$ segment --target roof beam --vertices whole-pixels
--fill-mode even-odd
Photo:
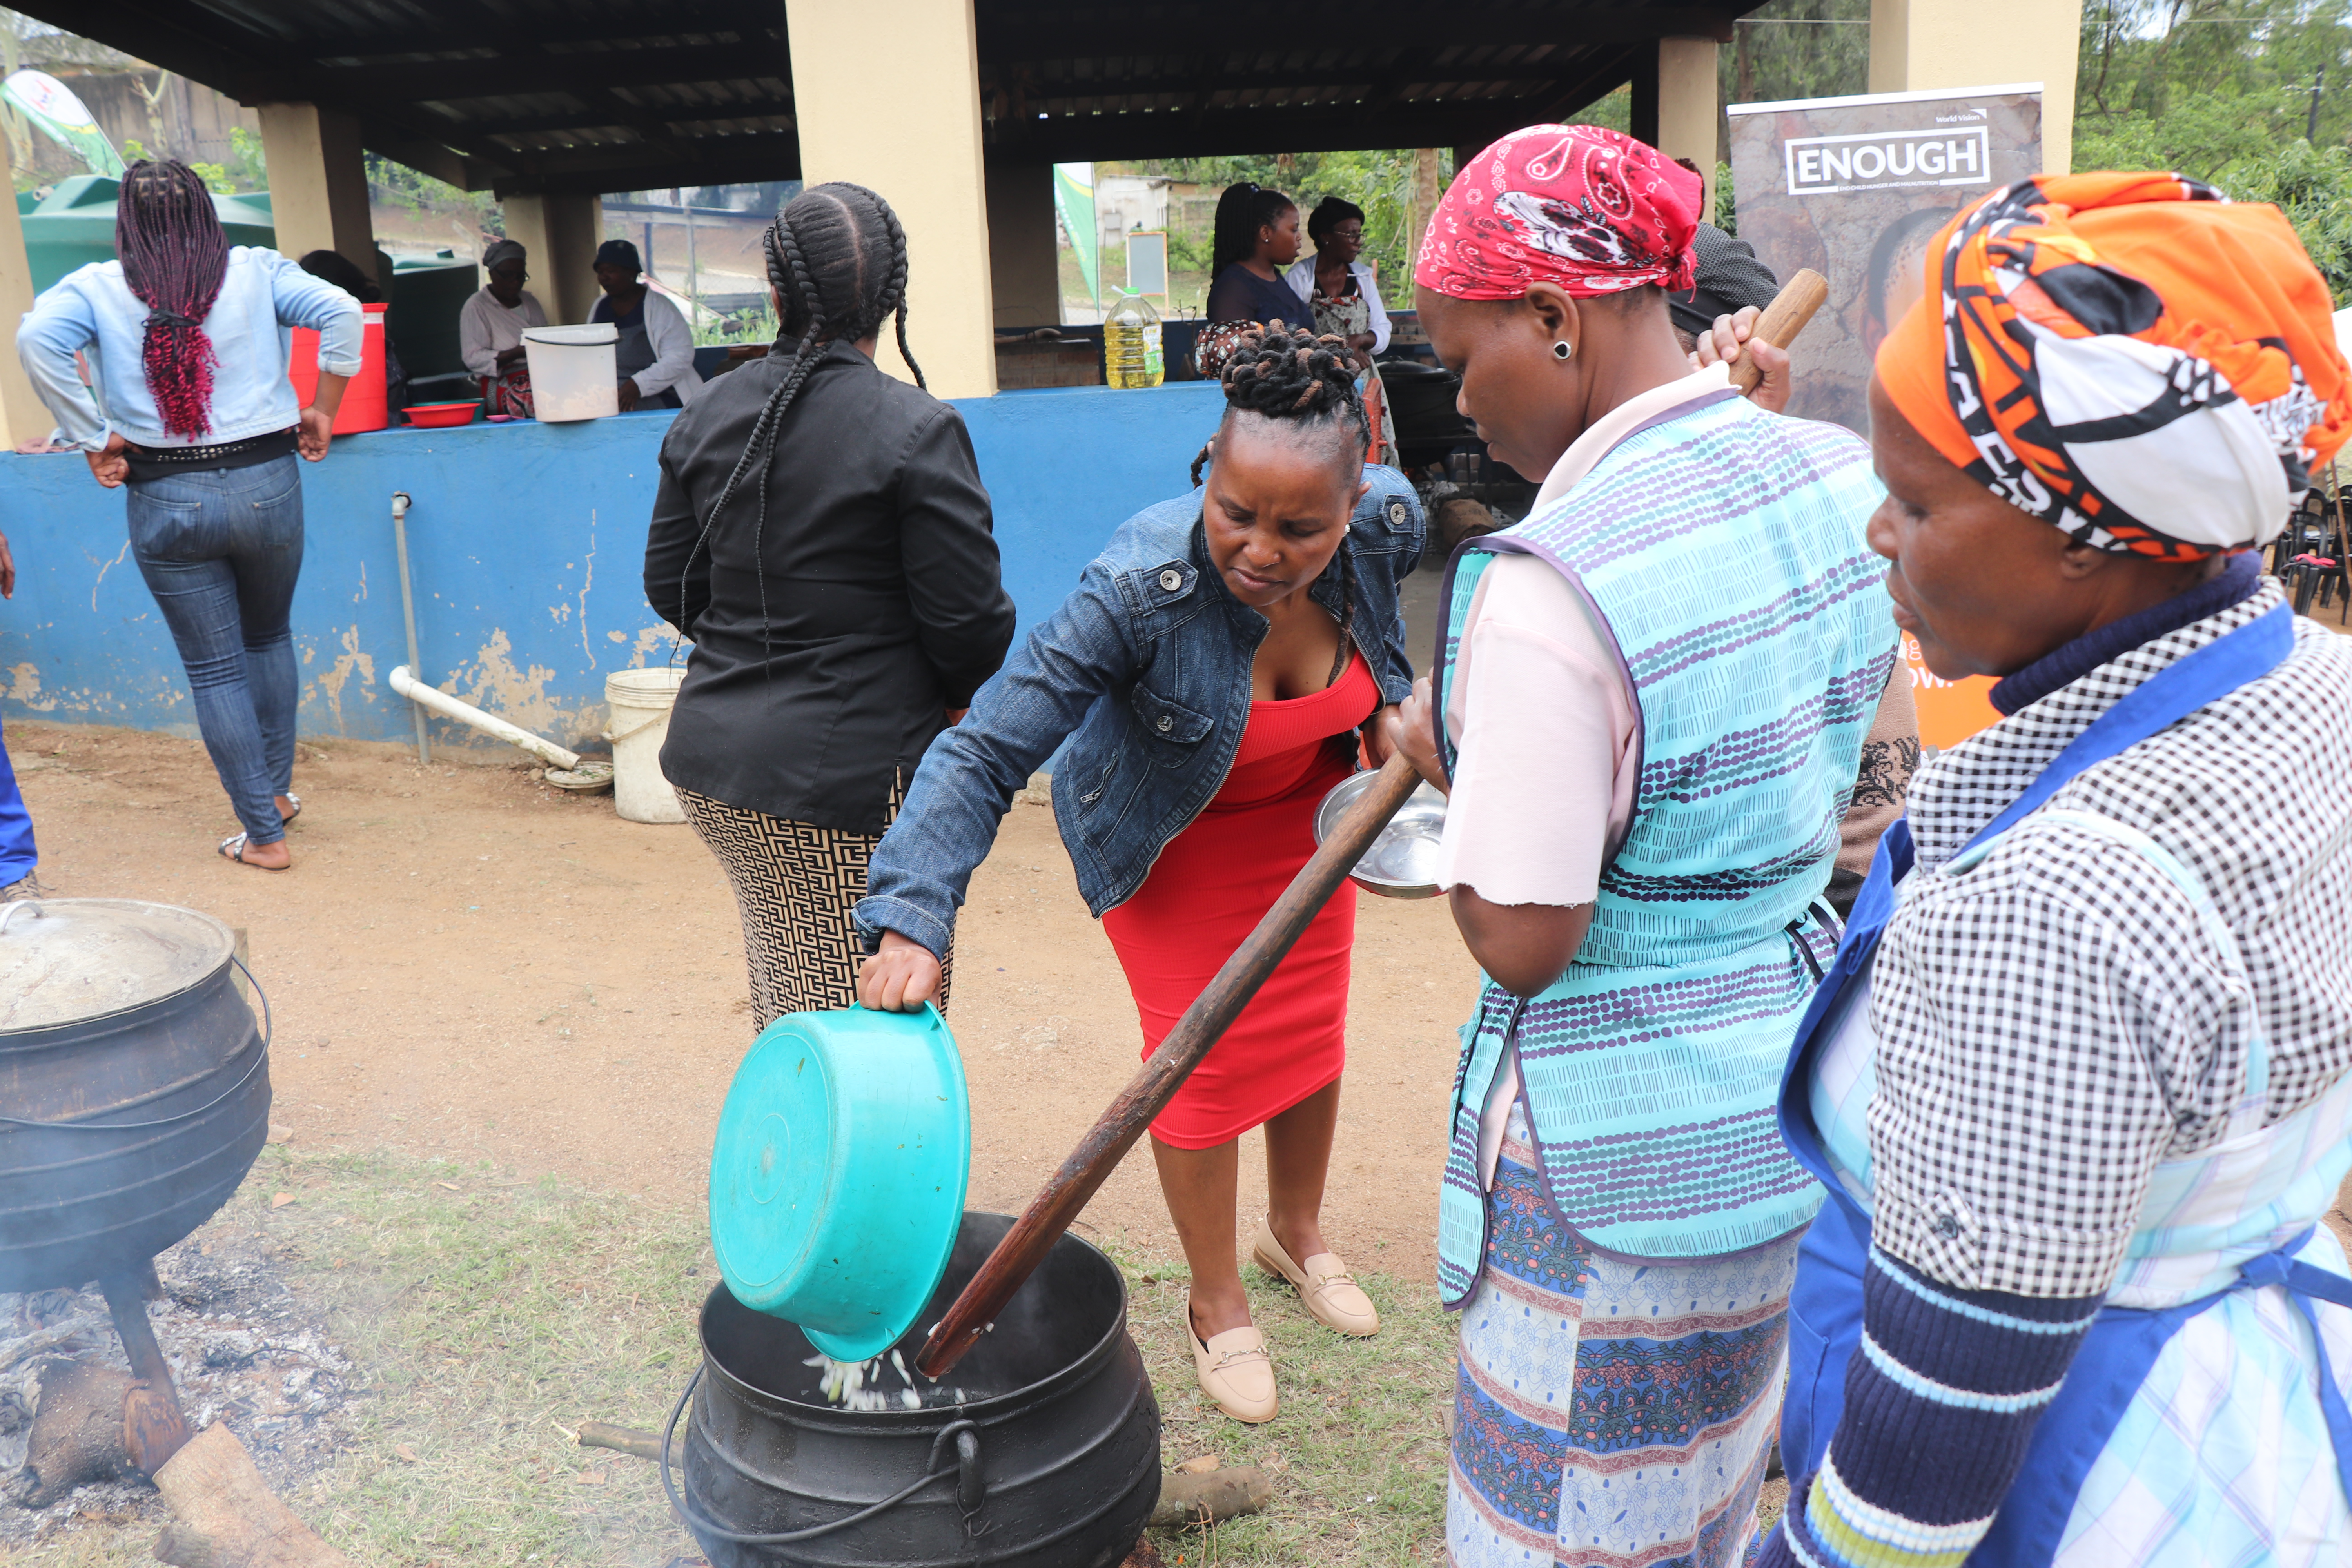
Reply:
[[[689,143],[695,154],[689,165],[663,161],[641,144],[606,148],[583,148],[536,155],[532,169],[497,180],[491,187],[499,198],[517,194],[594,194],[671,186],[753,183],[798,177],[801,172],[798,139],[791,133],[773,132],[704,139]]]
[[[1480,145],[1521,126],[1541,121],[1533,99],[1520,98],[1376,109],[1360,105],[1330,109],[1223,109],[1059,117],[1048,121],[1001,121],[985,144],[988,155],[1022,163],[1229,155],[1276,152],[1322,152],[1398,147]]]
[[[541,51],[417,64],[310,68],[300,73],[299,94],[307,100],[336,101],[341,95],[373,101],[413,101],[564,91],[581,95],[591,89],[774,78],[790,83],[790,64],[782,50],[762,44],[659,47],[553,53]]]
[[[1757,5],[1732,1],[1719,5],[1556,5],[1534,9],[1473,4],[1431,8],[1365,5],[1352,12],[1344,26],[1362,36],[1412,36],[1424,31],[1452,46],[1641,41],[1664,37],[1709,37],[1730,42],[1735,20]],[[978,54],[984,65],[1133,54],[1183,56],[1194,50],[1138,47],[1138,38],[1193,38],[1231,35],[1230,8],[1191,0],[1074,8],[1016,7],[982,2],[977,6]],[[1308,6],[1270,7],[1251,16],[1245,31],[1253,51],[1332,47],[1339,37],[1331,18]],[[1229,44],[1215,53],[1242,52]]]

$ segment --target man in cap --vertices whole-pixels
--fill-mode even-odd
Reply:
[[[487,389],[491,413],[530,417],[533,413],[522,335],[525,329],[548,326],[547,316],[536,298],[522,288],[527,278],[525,247],[515,240],[500,238],[487,247],[482,259],[487,282],[461,308],[459,329],[461,353],[467,370],[489,384]]]

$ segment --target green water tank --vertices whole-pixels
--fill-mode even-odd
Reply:
[[[436,257],[404,257],[395,261],[378,251],[379,276],[390,261],[387,325],[393,345],[410,378],[463,371],[457,321],[463,303],[480,286],[477,264],[446,251]],[[35,290],[44,290],[83,265],[114,259],[117,181],[107,176],[83,175],[59,182],[44,198],[23,193],[16,197]],[[269,195],[267,192],[213,197],[230,244],[274,249],[277,242]]]
[[[466,302],[482,285],[476,261],[445,250],[437,256],[404,256],[393,261],[386,321],[391,342],[409,379],[463,372],[458,327],[459,312]],[[458,397],[460,393],[444,388],[447,398]]]
[[[81,266],[115,258],[116,195],[120,182],[108,176],[82,175],[59,182],[47,196],[34,202],[28,195],[19,195],[18,205],[35,291],[45,289]],[[231,245],[274,247],[274,221],[267,195],[213,197]]]

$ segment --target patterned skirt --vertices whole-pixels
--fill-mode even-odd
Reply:
[[[881,837],[814,826],[730,805],[680,787],[676,792],[693,826],[725,870],[738,902],[742,925],[755,1033],[787,1013],[845,1008],[856,1005],[856,980],[865,952],[850,915],[866,893],[870,858]],[[945,1012],[952,970],[952,945],[943,957],[940,1008]],[[903,791],[894,786],[884,824],[895,817]]]
[[[1800,1236],[1726,1258],[1648,1266],[1599,1256],[1571,1237],[1546,1195],[1522,1112],[1514,1109],[1487,1202],[1488,1231],[1482,1278],[1463,1311],[1446,1525],[1449,1562],[1461,1568],[1722,1568],[1750,1561],[1759,1544],[1753,1521],[1786,1380],[1786,1308]]]

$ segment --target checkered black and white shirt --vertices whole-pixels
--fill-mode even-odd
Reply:
[[[2267,675],[2071,781],[2051,805],[2112,818],[2151,836],[2200,878],[2245,956],[2240,981],[2203,927],[2191,900],[2144,856],[2080,827],[2029,816],[1965,874],[1933,874],[2094,721],[2156,672],[2279,605],[2282,591],[2267,581],[2252,597],[2126,652],[1932,760],[1912,780],[1907,810],[1919,857],[1877,953],[1872,982],[1877,1091],[1869,1114],[1874,1241],[1896,1258],[1952,1286],[2040,1297],[2098,1296],[2118,1272],[2154,1164],[2210,1149],[2245,1089],[2251,1016],[2243,1000],[2247,981],[2270,1044],[2269,1122],[2297,1112],[2352,1068],[2352,641],[2301,620],[2289,657]]]

